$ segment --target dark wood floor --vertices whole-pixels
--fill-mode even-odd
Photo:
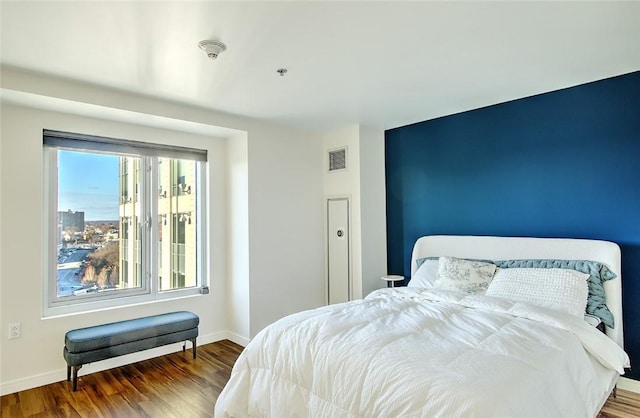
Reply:
[[[640,394],[623,390],[617,390],[617,398],[610,397],[606,404],[604,406],[600,413],[599,418],[636,418],[640,417]]]
[[[1,397],[1,418],[40,417],[116,417],[120,418],[149,417],[155,418],[172,417],[183,418],[212,417],[214,403],[229,377],[233,365],[243,348],[227,340],[198,347],[197,359],[193,361],[191,351],[180,352],[84,376],[79,379],[77,392],[72,392],[70,383],[64,381],[8,395]]]
[[[5,418],[36,417],[113,417],[124,418],[147,417],[159,418],[170,417],[185,418],[212,417],[214,403],[228,379],[233,365],[243,348],[227,340],[198,347],[198,359],[192,360],[190,351],[176,353],[105,371],[91,374],[80,378],[77,392],[72,392],[69,382],[60,382],[0,397],[0,417]],[[609,400],[599,415],[603,418],[623,418],[640,417],[640,394],[619,390],[617,398]]]

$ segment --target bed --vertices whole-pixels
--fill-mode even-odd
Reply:
[[[464,236],[425,236],[415,242],[411,263],[412,279],[407,287],[378,289],[366,298],[289,315],[264,329],[246,346],[215,406],[215,417],[545,417],[596,417],[630,360],[623,350],[620,253],[617,244],[603,241],[568,239]],[[594,324],[586,321],[594,317],[583,312],[596,313]],[[593,281],[602,289],[593,291]],[[601,331],[596,325],[607,322]],[[590,306],[593,295],[596,307]]]

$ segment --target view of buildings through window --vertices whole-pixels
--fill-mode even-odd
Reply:
[[[57,218],[58,231],[57,260],[57,297],[65,299],[72,296],[95,295],[103,292],[130,289],[146,288],[145,277],[156,279],[153,286],[158,292],[197,286],[197,239],[196,194],[197,162],[178,159],[122,156],[115,154],[57,150],[58,181]],[[157,176],[157,183],[145,175],[145,166],[151,167],[152,176]],[[149,256],[154,251],[157,256]]]

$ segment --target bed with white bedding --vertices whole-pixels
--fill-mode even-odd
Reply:
[[[617,278],[605,281],[606,303],[615,321],[606,327],[606,335],[587,322],[568,301],[581,297],[588,274],[566,273],[555,268],[548,268],[558,274],[550,286],[555,292],[557,279],[573,284],[558,288],[559,298],[543,293],[528,301],[530,289],[536,293],[541,286],[524,290],[524,296],[504,297],[513,282],[528,276],[513,272],[540,273],[545,281],[548,275],[540,269],[495,268],[486,290],[469,292],[440,285],[381,289],[363,299],[303,312],[286,317],[261,331],[246,348],[236,362],[230,379],[216,403],[215,417],[529,417],[595,417],[630,360],[622,349],[620,254],[616,244],[599,241],[559,239],[442,236],[419,238],[415,245],[412,260],[412,278],[418,274],[418,260],[442,257],[479,260],[480,269],[491,270],[482,263],[488,260],[590,260],[608,267]],[[453,269],[458,273],[468,279],[464,271]]]

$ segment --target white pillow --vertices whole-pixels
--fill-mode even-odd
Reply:
[[[488,262],[476,261],[461,259],[453,257],[440,257],[437,279],[432,287],[439,289],[459,291],[469,294],[484,294],[491,281],[496,270],[496,265]]]
[[[437,280],[438,266],[439,262],[438,259],[429,259],[424,261],[414,274],[406,287],[433,288],[433,283]]]
[[[581,318],[584,316],[588,294],[588,274],[569,269],[553,268],[507,268],[498,270],[487,290],[485,295],[507,298],[519,302],[524,302],[568,313]]]

